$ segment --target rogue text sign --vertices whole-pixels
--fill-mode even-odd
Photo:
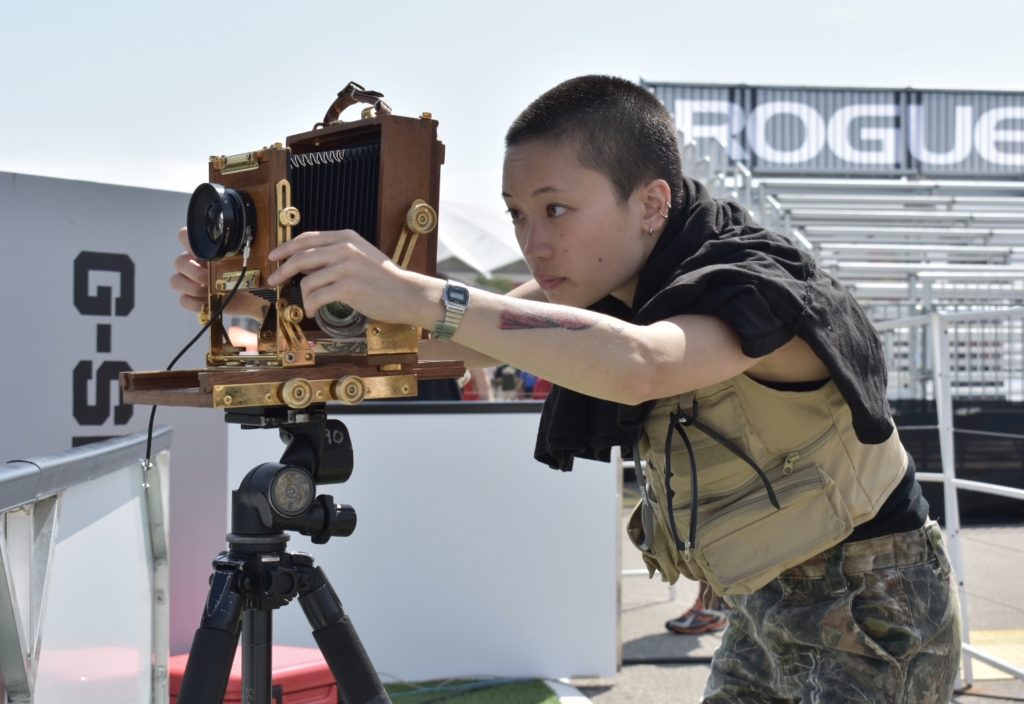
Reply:
[[[1024,93],[995,93],[905,90],[782,88],[664,84],[646,84],[672,113],[683,142],[695,142],[702,156],[745,162],[755,173],[850,174],[870,173],[1013,178],[1024,177]]]

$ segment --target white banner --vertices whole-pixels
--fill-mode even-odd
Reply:
[[[168,288],[173,259],[180,249],[175,236],[185,217],[187,194],[0,172],[0,241],[4,242],[6,303],[3,307],[4,344],[0,346],[0,367],[3,371],[2,418],[0,425],[0,460],[7,461],[55,453],[90,440],[146,430],[150,407],[134,407],[121,404],[117,375],[120,370],[162,370],[199,328],[194,315],[178,307],[177,295]],[[170,480],[172,652],[187,651],[202,604],[192,585],[207,582],[211,557],[223,544],[226,461],[226,428],[220,411],[163,407],[157,411],[156,424],[174,426],[174,468]],[[176,367],[200,367],[209,343],[202,339]]]

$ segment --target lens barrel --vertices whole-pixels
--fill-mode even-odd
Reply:
[[[341,302],[333,302],[319,307],[315,313],[315,321],[321,330],[333,338],[340,339],[358,336],[364,333],[368,325],[367,319],[352,308]]]
[[[256,225],[255,208],[252,201],[245,192],[233,190],[218,184],[205,183],[197,187],[190,199],[187,215],[187,228],[190,247],[195,255],[202,260],[209,261],[240,253],[247,239],[255,233]]]

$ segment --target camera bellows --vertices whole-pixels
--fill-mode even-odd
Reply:
[[[302,222],[293,230],[293,236],[307,231],[352,229],[374,244],[378,244],[378,193],[380,148],[378,143],[360,146],[299,154],[289,156],[289,179],[292,183],[294,204],[302,214]]]

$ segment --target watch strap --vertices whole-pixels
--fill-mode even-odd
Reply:
[[[467,287],[448,279],[443,290],[441,300],[444,311],[444,317],[435,323],[433,334],[434,339],[446,340],[451,339],[457,329],[468,306],[469,294]]]

